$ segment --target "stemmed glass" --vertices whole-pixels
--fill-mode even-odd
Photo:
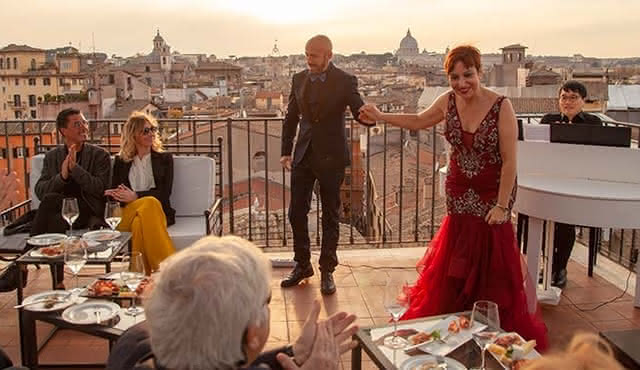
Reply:
[[[69,236],[72,236],[72,225],[79,216],[79,210],[78,203],[76,198],[64,198],[62,204],[62,216],[70,226],[69,232]]]
[[[70,291],[75,294],[81,291],[78,281],[78,274],[87,261],[87,255],[86,244],[81,238],[70,236],[62,242],[63,246],[64,260],[65,264],[73,274],[75,282],[75,288]]]
[[[407,282],[389,277],[387,280],[384,290],[384,309],[391,315],[394,325],[393,336],[385,338],[384,343],[385,346],[392,349],[397,349],[405,347],[407,344],[406,340],[397,336],[397,322],[402,315],[409,309],[409,296],[404,293]]]
[[[106,203],[105,208],[105,221],[114,233],[122,218],[122,210],[119,202],[115,201],[111,201]],[[118,245],[118,241],[113,240],[107,244],[110,247],[114,247]]]
[[[136,290],[141,282],[145,279],[142,255],[140,252],[132,252],[128,257],[129,266],[126,271],[121,272],[120,278],[133,294],[132,305],[125,312],[125,313],[134,317],[144,312],[144,308],[136,306],[137,295]],[[125,262],[128,260],[125,256]]]
[[[496,338],[500,330],[500,323],[498,307],[496,303],[489,301],[478,301],[474,303],[471,319],[471,327],[477,323],[480,324],[486,325],[486,328],[480,332],[473,333],[472,336],[477,345],[481,348],[481,356],[482,360],[481,367],[471,370],[485,370],[485,354],[488,347]]]

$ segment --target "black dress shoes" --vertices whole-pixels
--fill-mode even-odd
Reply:
[[[567,276],[567,271],[566,269],[562,269],[557,272],[553,274],[552,286],[554,286],[563,289],[566,287],[568,281]]]
[[[336,292],[336,288],[332,273],[330,272],[321,272],[321,293],[324,295],[330,295],[335,293]]]
[[[303,266],[297,265],[293,270],[285,279],[281,281],[281,287],[285,288],[294,286],[298,285],[301,281],[314,275],[313,267],[310,265]]]

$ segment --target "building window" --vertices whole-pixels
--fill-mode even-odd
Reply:
[[[19,86],[20,81],[17,77],[15,80],[15,85],[18,86]]]
[[[59,78],[59,85],[64,85],[64,81],[66,81],[62,78]]]
[[[34,70],[36,69],[36,63],[35,59],[31,59],[31,69]]]
[[[17,148],[13,148],[13,154],[14,158],[24,158],[26,153],[25,152],[25,148],[23,147],[15,147]]]
[[[151,83],[152,81],[150,77],[148,77],[144,80],[146,80],[147,85],[151,86]]]
[[[21,96],[19,94],[15,94],[14,97],[14,106],[18,107],[19,106],[21,105]]]
[[[114,84],[115,82],[115,76],[112,74],[110,74],[109,77],[109,84]]]
[[[4,59],[2,58],[0,58],[0,69],[4,69]]]
[[[37,118],[37,114],[36,110],[32,110],[30,111],[31,117],[32,119],[36,119]]]
[[[47,78],[43,78],[43,85],[46,86],[50,86],[51,83],[50,78],[46,77]]]
[[[166,57],[163,56],[162,59],[162,63],[163,65],[166,64]]]
[[[6,60],[6,68],[9,69],[11,68],[11,61],[9,57],[7,57]]]
[[[36,105],[36,96],[34,95],[29,95],[29,106],[31,107],[35,107]]]
[[[344,179],[344,185],[348,185],[347,186],[351,184],[351,177],[350,175],[346,175]]]
[[[15,119],[21,119],[22,117],[22,112],[20,111],[15,111],[14,113]]]
[[[0,153],[0,159],[6,159],[7,157],[7,149],[5,148],[1,148]]]
[[[18,61],[16,57],[14,57],[13,60],[13,68],[16,69],[18,68]]]
[[[150,67],[149,66],[145,66],[145,72],[150,72]]]
[[[28,81],[28,85],[31,86],[35,86],[36,84],[36,79],[34,78],[29,78]]]

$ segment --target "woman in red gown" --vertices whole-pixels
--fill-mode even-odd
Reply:
[[[367,104],[360,109],[360,118],[369,122],[382,120],[397,126],[414,130],[432,127],[442,121],[446,124],[445,137],[451,145],[450,160],[446,182],[447,216],[417,267],[420,274],[416,285],[408,288],[411,306],[401,319],[410,319],[441,314],[471,310],[475,301],[490,300],[498,304],[502,329],[515,331],[528,339],[536,339],[540,350],[547,348],[547,330],[535,303],[535,291],[529,280],[525,286],[526,271],[523,267],[510,217],[516,193],[516,162],[517,128],[515,113],[509,100],[480,85],[481,69],[480,51],[473,46],[459,46],[450,51],[444,63],[451,89],[436,99],[432,106],[418,114],[383,114],[373,104]],[[525,287],[534,293],[526,295]]]

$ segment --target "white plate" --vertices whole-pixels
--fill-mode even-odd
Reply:
[[[93,325],[98,324],[98,315],[95,313],[99,313],[100,319],[100,324],[115,318],[118,314],[120,310],[120,306],[113,302],[94,300],[90,300],[78,305],[67,308],[62,314],[62,318],[69,323],[80,325]]]
[[[53,259],[58,258],[62,258],[64,254],[63,251],[61,254],[57,255],[50,255],[44,254],[40,251],[44,248],[61,248],[61,246],[58,246],[52,245],[47,247],[43,247],[36,249],[31,250],[29,254],[30,254],[31,257],[44,258],[49,258]]]
[[[433,341],[425,343],[423,346],[417,347],[422,351],[431,354],[445,356],[453,351],[468,341],[472,339],[472,333],[481,331],[485,329],[486,325],[474,323],[472,327],[468,329],[461,329],[458,333],[454,334],[452,333],[446,340],[446,344],[439,341]],[[431,332],[435,330],[440,330],[441,337],[447,337],[449,324],[454,320],[458,320],[459,316],[453,315],[440,321],[428,330],[426,332]]]
[[[429,355],[418,355],[420,356],[415,356],[408,359],[401,364],[399,370],[412,370],[417,368],[421,365],[427,363],[432,363],[437,364],[435,356]],[[448,357],[444,357],[445,364],[447,365],[447,369],[452,370],[468,370],[465,366],[456,360]]]
[[[541,356],[540,355],[535,349],[524,356],[524,359],[529,359],[527,360],[535,359]],[[495,339],[509,335],[515,335],[524,343],[527,341],[518,334],[519,333],[513,332],[507,332],[509,333],[505,333],[499,334]],[[497,355],[489,351],[486,352],[489,352],[504,369],[509,369],[511,365],[507,365],[502,363]]]
[[[66,297],[67,299],[63,301],[54,303],[50,308],[46,308],[44,303],[35,303],[24,307],[24,309],[32,311],[43,312],[51,312],[61,310],[66,308],[74,304],[74,300],[72,296],[69,292],[62,290],[54,290],[50,291],[47,291],[35,294],[28,297],[23,300],[23,304],[28,304],[32,302],[46,299],[50,297],[58,297],[62,298]]]
[[[87,232],[82,235],[82,239],[84,239],[88,241],[103,242],[109,241],[117,238],[120,236],[120,232],[116,230],[114,231],[104,229],[106,230],[99,230],[91,231]]]
[[[66,234],[56,233],[45,233],[47,234],[42,234],[31,237],[27,239],[27,243],[31,245],[38,246],[46,246],[58,244],[63,240],[67,238]]]

